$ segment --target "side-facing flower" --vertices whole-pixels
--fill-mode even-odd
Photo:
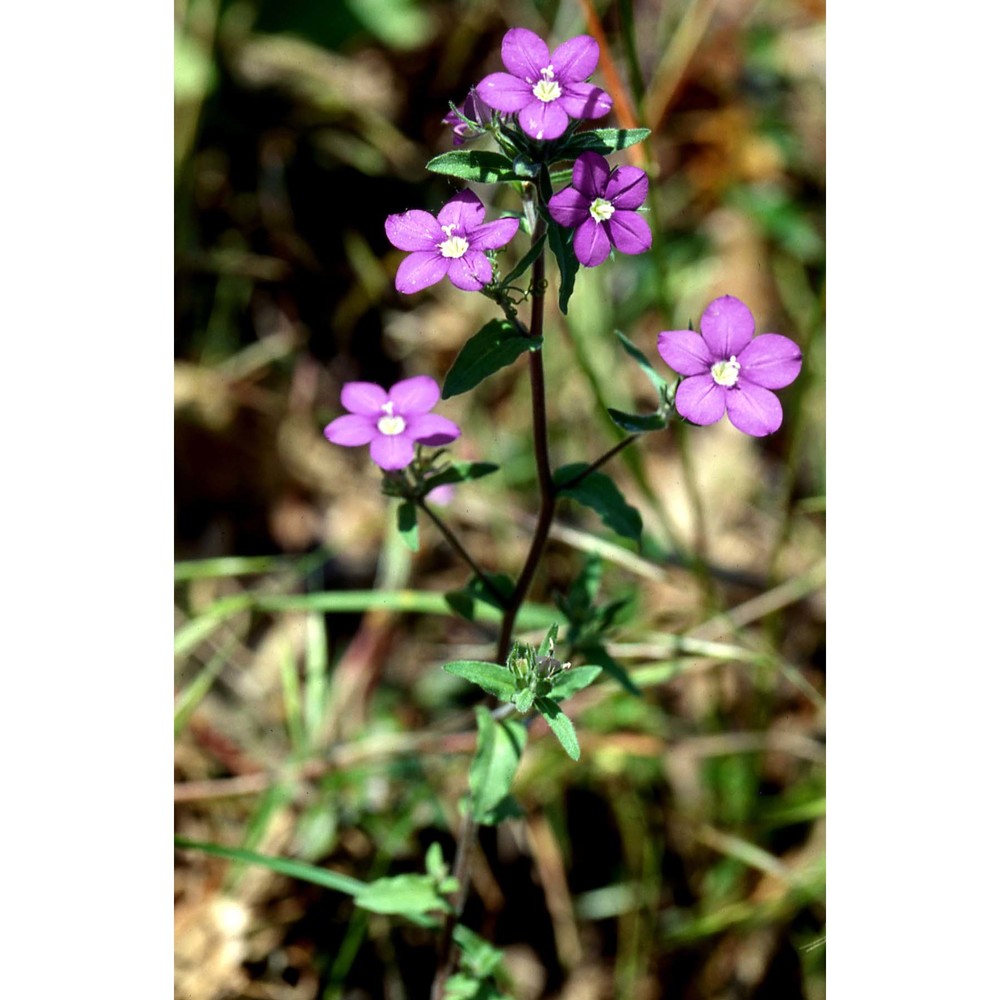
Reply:
[[[482,99],[475,87],[472,87],[461,107],[461,116],[476,124],[472,126],[451,109],[442,121],[452,129],[453,135],[453,146],[458,147],[470,140],[485,134],[485,127],[492,119],[492,110]]]
[[[351,447],[369,444],[371,459],[385,471],[402,470],[414,460],[415,443],[436,446],[448,444],[462,434],[459,427],[451,421],[430,411],[439,401],[440,391],[436,382],[428,376],[419,375],[396,383],[387,391],[377,384],[366,382],[346,382],[341,393],[341,403],[349,412],[328,424],[324,430],[325,437],[334,444]]]
[[[518,218],[505,218],[489,223],[484,222],[485,208],[477,196],[466,189],[446,203],[436,217],[421,209],[388,216],[385,223],[386,236],[394,246],[410,253],[399,266],[395,280],[395,288],[402,293],[414,293],[428,287],[447,276],[456,287],[469,291],[478,291],[492,280],[492,267],[484,251],[502,247],[512,240],[519,227]]]
[[[648,193],[648,177],[639,167],[622,165],[611,169],[604,157],[595,152],[584,152],[574,163],[572,185],[555,194],[549,201],[548,207],[553,219],[561,225],[576,230],[573,239],[574,252],[583,266],[594,267],[606,259],[612,246],[624,254],[638,254],[651,249],[652,235],[648,222],[634,210],[641,206]]]
[[[686,376],[677,388],[674,406],[681,415],[696,425],[715,424],[725,413],[737,429],[751,436],[764,436],[777,430],[782,421],[781,403],[771,390],[786,387],[799,375],[802,363],[801,350],[788,338],[772,332],[754,336],[755,324],[750,309],[737,297],[726,295],[709,303],[702,317],[700,334],[689,330],[660,332],[657,346],[662,359],[679,374]]]
[[[581,35],[564,42],[552,53],[541,38],[527,29],[513,28],[506,33],[502,42],[501,56],[508,73],[490,73],[476,87],[484,102],[498,111],[517,114],[520,127],[533,139],[554,140],[565,132],[570,119],[599,118],[612,108],[612,100],[603,89],[583,82],[596,70],[599,58],[599,46],[591,36]]]

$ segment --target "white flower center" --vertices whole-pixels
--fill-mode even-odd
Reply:
[[[398,435],[404,431],[406,426],[405,420],[400,415],[387,415],[382,417],[378,420],[377,427],[378,431],[383,435],[392,436]]]
[[[560,98],[562,93],[560,85],[554,78],[554,67],[550,65],[541,70],[541,75],[533,87],[532,92],[535,97],[544,103],[548,103]]]
[[[597,222],[603,222],[609,220],[615,211],[614,207],[608,200],[599,197],[594,199],[589,208],[589,212],[592,218]]]
[[[460,236],[451,234],[451,230],[455,228],[454,224],[442,227],[447,239],[437,245],[443,257],[451,259],[461,258],[469,248],[469,242],[464,238]]]
[[[725,387],[731,387],[737,383],[741,366],[734,355],[727,361],[719,361],[711,366],[711,374],[714,381],[719,385]]]
[[[388,401],[379,408],[385,415],[380,418],[377,423],[377,429],[381,434],[389,436],[395,436],[403,432],[406,426],[404,418],[394,413],[394,405],[392,401]]]

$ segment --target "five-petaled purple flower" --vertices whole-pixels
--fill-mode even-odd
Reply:
[[[626,254],[639,254],[650,249],[652,241],[650,227],[642,216],[635,211],[645,200],[648,190],[648,177],[639,167],[622,165],[611,169],[604,157],[594,152],[584,152],[574,163],[572,185],[553,196],[548,205],[551,215],[559,224],[576,230],[573,239],[574,252],[583,266],[594,267],[606,259],[612,246]]]
[[[489,74],[476,87],[484,102],[503,113],[517,113],[520,126],[530,138],[542,140],[556,139],[565,132],[570,119],[599,118],[611,110],[612,100],[604,90],[584,82],[596,69],[599,58],[599,46],[591,36],[581,35],[564,42],[550,55],[549,48],[541,38],[527,29],[515,28],[508,31],[503,38],[501,53],[503,63],[509,72]]]
[[[453,146],[458,147],[470,140],[485,134],[485,126],[492,120],[492,110],[482,99],[474,86],[469,92],[461,108],[461,116],[476,124],[472,127],[454,110],[450,110],[442,121],[453,130]]]
[[[430,376],[420,375],[397,382],[387,391],[372,382],[346,382],[341,393],[341,403],[349,413],[334,420],[324,429],[324,434],[331,443],[346,446],[370,445],[370,456],[385,472],[403,469],[413,461],[416,443],[435,446],[447,444],[459,437],[461,432],[458,426],[444,417],[429,412],[438,402],[441,393],[437,384]]]
[[[402,293],[414,293],[428,287],[447,276],[456,287],[469,291],[478,291],[492,280],[492,268],[484,250],[501,248],[512,240],[520,225],[518,218],[505,218],[484,224],[485,209],[478,197],[466,189],[447,202],[436,217],[421,209],[388,216],[385,223],[385,231],[390,242],[397,248],[412,252],[400,263],[395,280],[395,288]]]
[[[715,423],[726,413],[734,426],[746,434],[759,437],[775,432],[783,421],[779,399],[770,390],[787,386],[799,375],[802,363],[801,351],[793,341],[779,334],[767,333],[754,337],[754,319],[748,307],[736,297],[727,295],[716,299],[709,304],[701,319],[701,335],[689,330],[660,332],[657,348],[665,362],[679,374],[686,376],[677,388],[674,406],[681,415],[695,424],[704,425]]]

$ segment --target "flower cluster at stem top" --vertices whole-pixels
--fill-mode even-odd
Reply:
[[[598,65],[599,51],[596,40],[581,34],[552,50],[533,32],[516,27],[505,33],[501,56],[507,72],[491,73],[470,90],[460,111],[454,109],[443,121],[453,128],[455,146],[488,132],[528,152],[546,166],[565,158],[563,136],[581,120],[603,117],[613,106],[606,91],[585,82]],[[702,316],[700,334],[690,330],[660,332],[657,344],[661,358],[683,378],[665,404],[694,424],[714,424],[725,414],[737,429],[754,437],[776,432],[782,421],[781,404],[772,390],[787,386],[799,375],[803,356],[794,341],[773,332],[754,337],[754,318],[745,304],[729,294],[711,302]],[[384,229],[390,244],[408,253],[398,266],[394,285],[400,293],[414,294],[446,278],[463,291],[495,290],[494,254],[513,240],[521,224],[516,216],[486,222],[484,205],[473,191],[463,190],[450,199],[436,215],[417,209],[387,216]],[[586,150],[574,158],[571,183],[549,197],[545,210],[552,223],[572,231],[572,247],[577,260],[586,267],[599,266],[614,249],[626,254],[641,254],[653,245],[650,227],[640,212],[650,185],[645,171],[625,164],[612,168],[601,153]],[[345,384],[340,399],[348,413],[332,421],[323,432],[332,443],[347,446],[369,445],[372,460],[390,476],[414,464],[416,445],[446,445],[462,433],[452,421],[430,412],[441,397],[436,381],[420,374],[385,389],[368,381]]]

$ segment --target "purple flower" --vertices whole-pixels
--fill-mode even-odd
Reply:
[[[613,104],[609,95],[600,88],[582,82],[596,70],[599,57],[599,46],[591,36],[581,35],[564,42],[551,54],[543,39],[526,29],[514,28],[506,33],[502,42],[502,61],[509,73],[491,73],[477,85],[481,98],[492,108],[505,113],[517,113],[520,126],[530,138],[550,140],[558,138],[565,132],[570,119],[597,118],[607,113]]]
[[[736,429],[753,436],[764,436],[777,430],[782,420],[782,409],[777,396],[769,390],[787,386],[799,375],[802,363],[801,351],[795,343],[782,335],[767,333],[754,337],[754,319],[748,307],[736,297],[726,295],[709,303],[701,319],[701,335],[690,330],[660,332],[657,349],[665,362],[678,373],[685,376],[676,391],[675,406],[681,415],[697,425],[715,424],[726,412]]]
[[[474,86],[469,92],[461,108],[461,114],[478,126],[485,126],[492,120],[492,110],[482,99]],[[453,132],[453,146],[458,147],[470,140],[485,134],[485,128],[472,127],[451,109],[442,121],[451,127]]]
[[[492,267],[483,250],[500,248],[512,240],[519,227],[518,218],[505,218],[484,224],[485,208],[474,192],[464,190],[446,203],[436,217],[421,209],[388,216],[385,223],[386,236],[395,247],[412,253],[401,262],[396,274],[395,288],[402,293],[414,293],[430,286],[447,276],[454,285],[462,290],[477,291],[492,280]]]
[[[583,266],[594,267],[606,259],[612,246],[626,254],[639,254],[650,249],[652,241],[650,227],[642,216],[635,211],[645,200],[648,190],[648,177],[640,168],[625,165],[611,169],[604,157],[594,152],[584,152],[574,163],[572,185],[555,194],[549,201],[548,207],[553,219],[561,225],[576,230],[573,239],[574,252]]]
[[[349,413],[334,420],[324,430],[324,435],[331,443],[350,447],[370,444],[370,454],[373,461],[387,472],[402,469],[412,462],[415,454],[414,443],[438,446],[447,444],[459,437],[461,432],[458,426],[446,418],[429,412],[437,403],[440,397],[439,386],[431,377],[420,375],[398,382],[386,392],[381,386],[367,382],[351,382],[344,385],[341,394],[341,403]]]

